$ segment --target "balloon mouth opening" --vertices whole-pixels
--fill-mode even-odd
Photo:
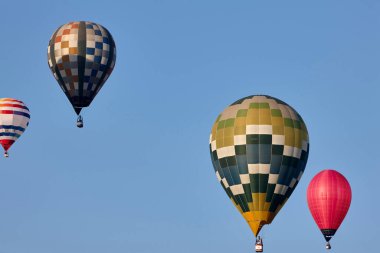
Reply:
[[[330,241],[335,234],[337,230],[335,229],[321,229],[321,231],[327,243]]]
[[[82,107],[74,107],[74,109],[77,115],[79,116],[82,109]]]

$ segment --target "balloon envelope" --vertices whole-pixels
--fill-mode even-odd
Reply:
[[[346,178],[338,172],[334,170],[323,170],[316,175],[309,184],[307,191],[307,200],[310,212],[326,240],[327,242],[332,238],[344,219],[350,206],[352,194],[350,186]]]
[[[306,165],[309,149],[309,144],[307,128],[301,116],[291,107],[279,99],[268,96],[250,96],[241,99],[230,105],[218,116],[212,128],[209,147],[213,164],[217,178],[229,197],[248,223],[256,237],[264,224],[270,224],[290,196],[300,180]]]
[[[77,114],[79,114],[82,108],[90,105],[90,104],[110,75],[114,67],[116,58],[116,50],[114,41],[111,35],[107,29],[100,25],[92,22],[81,21],[79,22],[71,22],[58,28],[53,35],[50,40],[48,48],[48,64],[55,78],[71,103]]]
[[[15,141],[20,137],[27,127],[29,123],[30,118],[30,114],[29,110],[26,106],[22,101],[10,98],[2,98],[0,101],[0,142],[4,149],[6,153]]]

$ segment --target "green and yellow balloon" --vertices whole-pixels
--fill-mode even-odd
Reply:
[[[270,224],[276,215],[284,205],[296,187],[304,171],[307,162],[309,150],[309,140],[307,128],[302,118],[291,106],[276,98],[264,95],[255,95],[240,99],[229,106],[218,116],[212,128],[209,145],[212,161],[217,178],[228,196],[247,222],[256,237],[264,225]]]

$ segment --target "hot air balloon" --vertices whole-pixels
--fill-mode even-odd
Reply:
[[[20,137],[27,127],[29,123],[30,118],[30,114],[29,110],[26,106],[22,101],[10,98],[2,98],[0,101],[0,142],[5,151],[3,156],[8,157],[8,150],[16,140]]]
[[[209,143],[211,157],[216,176],[228,196],[247,222],[256,238],[256,252],[263,252],[262,240],[258,235],[263,226],[271,223],[295,189],[304,171],[307,162],[309,150],[309,141],[307,128],[301,116],[291,107],[284,102],[273,97],[262,95],[255,95],[239,99],[224,110],[217,118],[212,128]]]
[[[48,48],[48,64],[55,78],[69,100],[78,116],[77,123],[77,127],[83,127],[83,120],[80,114],[82,108],[89,106],[112,72],[116,59],[116,50],[114,41],[111,35],[107,29],[100,25],[92,22],[81,21],[79,22],[71,22],[60,27],[56,30],[50,40]]]
[[[351,189],[349,183],[343,175],[334,170],[323,170],[316,175],[309,184],[307,191],[307,200],[310,212],[322,233],[326,241],[326,249],[331,249],[330,240],[334,235],[341,224],[347,213],[351,202]]]

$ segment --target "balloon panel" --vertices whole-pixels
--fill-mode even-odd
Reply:
[[[22,134],[25,130],[29,123],[30,115],[29,109],[25,105],[22,101],[17,100],[9,98],[2,98],[0,101],[0,142],[4,149],[7,151],[10,147]]]
[[[64,25],[57,29],[50,40],[48,48],[48,64],[54,76],[70,101],[79,114],[81,108],[89,106],[92,101],[110,75],[114,67],[116,58],[116,50],[114,41],[109,31],[97,23],[81,21],[82,22],[72,22]]]
[[[218,117],[213,126],[210,138],[210,151],[216,175],[224,190],[247,221],[256,236],[262,226],[270,223],[292,193],[301,177],[306,165],[309,147],[308,134],[305,124],[299,114],[287,104],[275,98],[268,96],[250,96],[237,101],[225,109]]]

